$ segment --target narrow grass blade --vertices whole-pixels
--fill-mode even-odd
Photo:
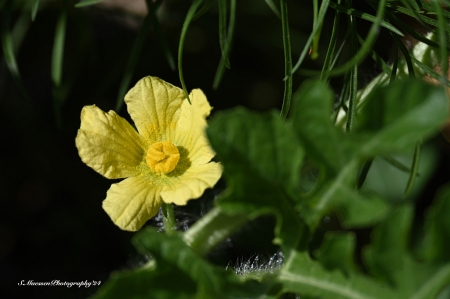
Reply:
[[[67,17],[68,5],[68,0],[63,1],[63,7],[61,12],[58,18],[56,25],[55,37],[53,46],[52,59],[51,75],[54,86],[58,87],[61,85],[62,73],[63,60],[64,50],[64,46],[66,30]]]
[[[31,12],[31,17],[32,21],[34,21],[36,17],[39,6],[39,4],[40,0],[33,0]]]
[[[415,18],[428,30],[430,31],[432,30],[428,25],[427,19],[429,21],[433,19],[426,17],[421,14],[420,8],[416,1],[404,0],[400,0],[406,8],[406,9],[400,6],[398,6],[399,11],[402,11],[407,14]]]
[[[371,54],[371,56],[375,61],[390,78],[392,71],[385,61],[374,51],[372,51]],[[365,43],[364,42],[362,38],[358,35],[358,39],[360,43],[361,44]]]
[[[448,74],[448,65],[447,36],[445,28],[448,26],[443,14],[443,10],[440,6],[438,1],[431,1],[437,14],[438,21],[439,25],[437,29],[438,30],[438,34],[440,46],[440,53],[442,64],[442,75],[439,80],[444,85]]]
[[[426,38],[422,35],[413,29],[393,14],[389,12],[388,13],[388,17],[399,27],[409,34],[414,38],[421,42],[422,42],[432,47],[439,48],[441,48],[440,47],[439,43],[433,41]],[[450,46],[447,46],[447,50],[450,50]]]
[[[348,70],[352,69],[356,65],[362,61],[371,51],[376,38],[378,34],[379,28],[383,19],[386,5],[385,5],[387,0],[380,0],[378,5],[376,18],[371,27],[368,34],[366,39],[359,51],[345,64],[337,68],[336,68],[329,72],[329,76],[336,76],[346,72]]]
[[[53,94],[54,110],[57,127],[61,130],[62,126],[61,109],[64,99],[61,88],[62,74],[63,65],[64,47],[66,31],[67,16],[69,3],[69,0],[64,0],[62,10],[59,16],[56,24],[55,37],[53,46],[51,68],[51,76],[53,84]]]
[[[318,50],[320,38],[321,33],[323,25],[323,22],[319,24],[319,28],[314,36],[312,44],[310,48],[310,58],[313,60],[317,59],[319,55]],[[318,0],[314,0],[313,3],[313,9],[314,13],[313,14],[313,18],[314,22],[313,23],[313,28],[316,24],[318,19],[319,11],[319,7]]]
[[[373,160],[375,159],[369,159],[369,160],[365,162],[362,169],[360,174],[358,178],[356,189],[359,190],[363,185],[367,177],[369,171],[373,163]]]
[[[339,60],[342,53],[345,45],[349,37],[351,31],[347,30],[346,34],[343,40],[341,45],[338,50],[335,57],[332,62],[329,69],[333,69],[337,62]]]
[[[290,74],[284,78],[285,80],[290,76],[291,76],[298,70],[310,48],[312,42],[317,33],[320,28],[321,24],[322,24],[330,2],[329,0],[323,0],[317,19],[313,27],[313,29],[303,49],[297,62],[293,68]]]
[[[336,10],[347,14],[350,15],[372,22],[376,22],[376,17],[367,13],[362,12],[352,8],[348,8],[342,5],[332,2],[330,2],[330,7],[331,7]],[[392,31],[401,36],[403,36],[403,33],[395,27],[389,23],[385,21],[381,21],[380,26],[384,27]]]
[[[152,22],[153,28],[160,44],[162,50],[171,69],[174,71],[176,70],[176,66],[175,63],[174,58],[168,44],[167,39],[166,39],[161,27],[158,16],[155,13],[154,19],[153,17]]]
[[[148,13],[144,19],[143,24],[133,45],[131,51],[121,83],[119,87],[118,97],[117,97],[115,109],[116,112],[120,111],[120,110],[123,105],[124,97],[128,88],[133,74],[142,50],[143,44],[150,30],[152,24],[152,20],[155,16],[155,12],[160,5],[162,0],[155,1],[147,0]]]
[[[183,25],[180,38],[178,52],[178,65],[180,81],[182,85],[183,90],[188,101],[190,104],[189,92],[188,94],[184,80],[182,63],[184,43],[185,41],[187,31],[199,6],[203,1],[204,0],[194,0],[190,7],[188,11],[184,22]]]
[[[14,53],[14,49],[12,40],[11,33],[7,27],[6,22],[4,22],[1,31],[1,37],[2,47],[5,58],[6,63],[14,80],[25,98],[29,98],[22,81],[17,63],[15,57]]]
[[[324,73],[324,72],[328,72],[330,71],[336,45],[338,32],[339,31],[340,13],[339,11],[336,11],[333,25],[332,34],[330,40],[329,46],[327,52],[323,66],[321,75],[320,79],[326,81],[327,77]],[[338,3],[340,3],[340,0],[338,0]]]
[[[236,4],[237,0],[231,0],[230,7],[230,16],[226,43],[224,51],[224,55],[221,59],[217,70],[216,73],[213,85],[213,89],[217,89],[221,81],[225,71],[225,63],[229,56],[234,35],[235,24],[236,20]]]
[[[83,7],[95,4],[104,0],[84,0],[86,1],[82,1],[76,4],[75,7],[80,8],[78,7]]]
[[[411,17],[415,18],[426,28],[430,31],[432,31],[432,29],[427,25],[438,26],[438,22],[436,20],[429,17],[423,15],[413,10],[410,10],[400,6],[399,6],[395,9],[402,13]]]
[[[389,84],[391,84],[395,81],[398,65],[398,46],[396,46],[394,56],[394,60],[391,74],[389,82]]]
[[[275,4],[274,4],[272,0],[265,0],[266,3],[269,7],[274,13],[278,18],[281,18],[281,15]]]
[[[446,0],[441,0],[439,1],[446,5],[450,7],[450,1]]]
[[[390,156],[383,156],[381,158],[394,167],[404,172],[409,173],[411,172],[411,168],[410,168],[399,161]],[[417,173],[417,176],[420,177],[420,173]]]
[[[213,4],[214,4],[215,0],[207,0],[194,16],[193,15],[192,21],[194,21],[196,20],[208,11]]]
[[[219,8],[219,37],[222,56],[225,60],[225,65],[229,70],[230,68],[229,60],[225,55],[224,50],[227,38],[226,20],[227,16],[227,7],[226,0],[218,0]]]
[[[440,80],[444,79],[444,80],[443,84],[448,87],[450,87],[450,81],[446,78],[445,77],[443,78],[441,74],[438,73],[432,69],[431,68],[415,58],[414,56],[411,56],[411,60],[421,69],[428,74],[433,78],[439,81]]]
[[[418,172],[420,161],[422,145],[419,142],[415,147],[413,159],[410,176],[405,190],[404,193],[404,199],[405,197],[406,199],[414,185],[415,180]]]
[[[347,116],[346,130],[349,132],[353,129],[353,125],[356,112],[357,83],[358,66],[356,63],[351,70],[350,77],[350,89],[349,106],[349,110]],[[357,33],[355,17],[350,15],[349,18],[350,27],[351,43],[350,55],[352,56],[356,55],[357,51],[358,51],[357,46],[358,42],[357,37]],[[347,0],[347,2],[350,6],[352,4],[352,0]]]
[[[346,72],[344,76],[344,82],[339,98],[338,104],[335,106],[332,117],[334,123],[336,123],[339,112],[341,108],[347,113],[348,109],[345,104],[347,98],[348,98],[350,82],[350,72]]]
[[[284,50],[285,66],[285,76],[289,75],[292,69],[292,64],[291,49],[289,29],[288,14],[288,10],[286,0],[280,0],[281,10],[282,27],[283,37]],[[293,76],[289,76],[287,80],[285,80],[285,87],[282,108],[281,113],[281,117],[286,120],[290,107],[292,95]]]
[[[420,2],[421,8],[423,8],[429,11],[431,11],[437,13],[436,7],[434,3],[439,1],[433,0],[431,0],[430,3],[423,1]],[[444,16],[447,18],[450,18],[450,12],[445,10],[441,9],[439,5],[439,8]]]
[[[7,67],[12,77],[20,91],[27,100],[29,97],[24,86],[16,58],[17,53],[30,26],[31,22],[29,16],[29,11],[25,9],[22,10],[19,16],[16,20],[12,29],[10,29],[11,19],[11,2],[10,0],[4,8],[0,10],[0,17],[2,21],[0,23],[0,33],[2,48],[5,59],[1,61],[1,73]],[[0,90],[4,85],[7,76],[0,76]]]
[[[409,52],[401,41],[398,36],[392,33],[391,34],[391,35],[394,39],[397,45],[400,49],[406,61],[408,70],[408,75],[409,73],[410,78],[415,78],[415,74],[411,59],[412,56],[411,56]]]

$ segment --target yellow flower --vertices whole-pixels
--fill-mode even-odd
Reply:
[[[188,200],[200,197],[206,188],[213,187],[222,175],[222,164],[209,161],[215,155],[205,135],[206,119],[212,109],[202,91],[196,88],[189,95],[192,105],[188,103],[182,90],[156,77],[144,77],[126,94],[125,99],[129,113],[134,122],[138,132],[124,119],[112,111],[106,113],[94,105],[84,107],[81,113],[81,125],[76,138],[76,144],[82,161],[99,173],[109,179],[127,178],[111,186],[103,203],[103,207],[114,223],[122,229],[132,231],[139,230],[147,220],[156,214],[163,202],[185,205]]]

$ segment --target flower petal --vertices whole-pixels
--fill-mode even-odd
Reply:
[[[107,197],[103,202],[103,208],[117,226],[124,230],[133,231],[137,231],[144,225],[147,220],[156,215],[162,203],[160,195],[160,188],[154,185],[150,185],[148,182],[144,181],[139,177],[133,177],[124,180],[117,184],[113,184],[107,193]]]
[[[99,173],[110,179],[124,178],[138,174],[137,167],[144,158],[146,145],[144,140],[128,122],[119,116],[113,111],[106,113],[94,105],[84,107],[81,113],[81,125],[76,138],[76,145],[82,161]]]
[[[164,187],[161,192],[161,197],[165,203],[174,203],[177,205],[185,205],[189,199],[195,199],[201,196],[206,188],[210,188],[214,186],[220,178],[222,174],[222,166],[220,163],[210,162],[210,163],[199,165],[191,168],[181,177],[179,181],[172,185]]]
[[[185,98],[184,93],[181,89],[170,84],[156,77],[149,76],[142,79],[126,94],[125,99],[129,113],[135,124],[140,134],[147,138],[151,144],[157,142],[167,140],[171,141],[180,112],[179,109]]]
[[[206,118],[212,109],[207,100],[203,92],[199,89],[193,89],[190,94],[190,98],[192,105],[186,101],[182,104],[175,137],[173,141],[178,146],[184,146],[188,151],[188,158],[193,166],[204,164],[209,162],[215,154],[206,136],[205,130],[207,126]]]

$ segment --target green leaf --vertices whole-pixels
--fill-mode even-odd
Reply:
[[[436,48],[440,48],[440,44],[436,42],[424,37],[424,36],[412,28],[392,13],[388,12],[387,15],[388,13],[389,18],[393,20],[396,25],[414,38],[432,47]],[[447,50],[450,50],[450,48],[447,44]]]
[[[447,32],[448,32],[450,27],[448,24],[448,20],[444,19],[443,10],[440,6],[438,1],[431,1],[432,5],[437,13],[438,23],[437,31],[439,39],[440,46],[441,70],[443,75],[440,79],[441,83],[445,83],[446,79],[448,75],[448,53],[447,48],[448,40],[448,36]]]
[[[10,2],[9,2],[1,12],[1,17],[2,15],[3,20],[0,25],[1,25],[1,39],[2,47],[6,63],[11,74],[14,80],[25,98],[29,98],[20,75],[19,69],[16,60],[14,52],[13,40],[11,35],[12,35],[11,31],[9,27],[9,22],[11,11]]]
[[[298,239],[303,233],[304,226],[294,210],[294,202],[290,199],[298,195],[293,192],[297,186],[304,153],[302,147],[299,145],[293,132],[274,112],[261,114],[251,112],[243,108],[219,114],[211,121],[207,134],[212,146],[219,156],[224,166],[224,171],[229,187],[217,204],[224,210],[231,214],[247,214],[251,219],[262,214],[273,213],[277,218],[277,225],[275,229],[276,243],[282,245],[282,248],[291,248],[297,246]]]
[[[295,251],[285,262],[279,276],[279,280],[282,284],[282,293],[291,292],[299,293],[301,297],[306,296],[309,298],[334,299],[386,299],[403,298],[395,296],[394,292],[389,287],[364,276],[355,274],[348,277],[337,271],[328,271],[318,262],[311,259],[307,252],[301,252]]]
[[[384,156],[376,157],[365,182],[361,190],[365,193],[370,194],[376,193],[388,202],[397,203],[404,201],[404,194],[405,186],[407,185],[411,170],[409,167],[413,159],[413,148],[406,154],[400,154],[392,156],[391,161],[395,158],[395,162],[386,160]],[[417,176],[415,183],[408,197],[408,201],[414,201],[421,195],[435,173],[439,158],[438,149],[428,142],[424,147],[421,156],[421,161],[419,169],[420,176]],[[409,165],[407,168],[405,165]]]
[[[450,217],[447,216],[450,214],[450,187],[445,185],[438,193],[435,200],[430,208],[425,212],[425,235],[421,250],[422,251],[422,255],[427,261],[434,262],[450,262],[450,255],[448,251],[448,246],[450,238]]]
[[[400,298],[427,299],[436,298],[450,283],[450,269],[449,256],[445,249],[450,239],[448,231],[448,214],[450,210],[450,189],[447,187],[427,214],[425,237],[423,241],[423,247],[426,251],[426,260],[416,260],[409,250],[410,245],[411,225],[414,213],[412,206],[408,204],[398,205],[373,232],[371,244],[363,248],[363,261],[369,274],[362,274],[354,263],[352,254],[355,244],[353,237],[347,233],[333,233],[326,236],[317,255],[318,259],[330,270],[326,270],[320,263],[311,259],[307,252],[294,251],[286,261],[279,275],[279,280],[282,285],[282,292],[298,292],[300,296],[315,297],[325,299],[346,298],[371,299]]]
[[[208,11],[213,4],[214,4],[215,0],[207,0],[194,16],[193,15],[192,21],[194,21],[201,17],[204,14]]]
[[[358,72],[358,66],[356,63],[350,70],[350,77],[349,96],[347,117],[346,130],[348,133],[353,129],[354,120],[356,113],[356,107]],[[350,30],[351,31],[350,38],[350,56],[352,57],[356,55],[358,50],[358,41],[357,43],[358,36],[356,26],[356,21],[353,16],[349,16]],[[351,3],[351,1],[348,2]]]
[[[208,263],[195,253],[190,247],[186,245],[178,235],[166,235],[153,229],[147,229],[138,233],[133,239],[134,246],[144,255],[150,255],[154,258],[144,266],[131,271],[114,272],[109,281],[101,287],[93,299],[140,298],[257,298],[267,292],[269,285],[244,278],[240,278],[232,272],[225,272]]]
[[[278,18],[281,18],[281,16],[279,11],[275,4],[274,4],[272,0],[265,0],[266,3],[269,7],[274,13]]]
[[[183,240],[200,255],[205,255],[221,243],[234,232],[247,222],[247,214],[237,214],[229,215],[218,207],[215,207],[200,219],[183,234]]]
[[[404,57],[404,59],[407,65],[407,72],[410,78],[414,79],[415,77],[415,72],[412,63],[411,59],[412,55],[411,55],[406,47],[397,35],[391,33],[391,35],[394,39],[395,42],[398,48],[400,48],[401,51]],[[390,82],[392,81],[391,79]]]
[[[356,247],[356,235],[352,232],[327,232],[325,235],[320,248],[314,252],[315,258],[325,266],[329,270],[340,269],[344,274],[348,275],[351,273],[359,271],[359,266],[356,264],[354,256]]]
[[[337,4],[333,2],[330,2],[330,6],[338,11],[345,13],[349,15],[361,18],[368,21],[372,22],[372,23],[376,21],[376,17],[367,13],[362,12],[357,10],[353,8],[348,8],[342,5]],[[381,21],[380,26],[384,27],[401,36],[403,36],[403,33],[389,23],[385,21]]]
[[[96,294],[89,298],[94,299],[101,299],[106,298],[111,299],[128,298],[132,299],[136,298],[159,298],[163,299],[180,298],[194,298],[197,291],[196,284],[189,276],[182,272],[177,270],[171,265],[162,261],[157,263],[152,259],[144,265],[134,270],[130,270],[117,272],[113,272],[107,282],[103,284]],[[177,283],[177,288],[172,287],[175,280]]]
[[[416,143],[429,137],[436,133],[442,123],[447,117],[447,109],[448,101],[444,89],[427,84],[420,80],[409,80],[407,81],[397,81],[389,86],[379,88],[369,95],[358,117],[359,127],[373,134],[367,142],[361,147],[361,155],[368,157],[378,155],[386,155],[401,152],[405,152],[413,148]]]
[[[357,184],[356,188],[359,189],[362,187],[367,177],[367,175],[373,163],[373,157],[365,162],[359,175]]]
[[[66,28],[69,0],[64,0],[62,10],[58,18],[56,25],[55,35],[52,54],[51,70],[51,74],[53,85],[53,94],[54,110],[57,127],[61,129],[62,125],[61,107],[65,99],[61,86],[63,68],[64,52],[64,47],[66,32]]]
[[[85,0],[83,1],[82,1],[76,4],[75,7],[80,8],[78,7],[83,7],[95,4],[104,0]]]
[[[228,30],[227,34],[226,43],[222,52],[223,54],[219,63],[218,69],[217,69],[213,84],[213,89],[217,89],[221,81],[225,71],[225,66],[229,56],[234,35],[236,18],[236,8],[237,0],[231,0],[230,9],[230,16]]]
[[[324,182],[316,191],[297,203],[297,207],[308,225],[313,228],[317,226],[323,216],[332,208],[338,212],[344,225],[348,227],[370,225],[382,219],[388,210],[387,204],[382,200],[373,196],[367,197],[354,190],[360,161],[380,155],[386,155],[410,150],[420,141],[436,133],[440,125],[447,118],[447,99],[443,89],[431,86],[418,80],[400,81],[387,87],[380,88],[367,98],[366,105],[358,115],[357,122],[359,131],[347,134],[332,124],[330,117],[334,95],[324,82],[305,82],[295,96],[292,118],[292,124],[309,157],[318,164],[323,172]]]
[[[402,205],[394,209],[389,217],[375,229],[372,235],[372,244],[364,250],[363,259],[369,270],[369,273],[395,288],[397,294],[397,298],[435,298],[444,287],[450,284],[450,264],[420,262],[414,259],[408,249],[411,223],[413,216],[413,208],[409,205]]]
[[[51,70],[52,80],[55,87],[59,87],[61,85],[62,75],[64,48],[66,29],[67,18],[68,2],[69,1],[65,0],[63,6],[63,8],[58,18],[56,26],[55,37],[53,46],[52,59],[52,66]]]
[[[315,228],[326,213],[333,209],[337,211],[344,225],[349,227],[354,226],[367,226],[383,218],[387,210],[387,204],[382,200],[376,197],[367,197],[362,195],[354,190],[359,166],[358,156],[361,145],[367,137],[354,134],[346,134],[332,123],[330,116],[331,114],[334,95],[326,84],[320,81],[306,81],[294,96],[294,103],[291,121],[299,139],[305,148],[307,155],[319,165],[324,177],[324,181],[316,191],[305,198],[297,202],[297,208],[306,222],[310,227]]]
[[[325,168],[327,172],[327,176],[333,177],[337,175],[343,168],[348,163],[353,159],[355,151],[354,143],[349,138],[350,135],[346,134],[332,123],[330,117],[335,96],[326,83],[314,81],[305,81],[294,95],[292,116],[290,119],[297,134],[309,156],[317,163]]]
[[[224,51],[227,38],[226,22],[227,12],[227,2],[224,0],[218,0],[219,8],[219,38],[222,55],[222,56],[225,60],[225,66],[229,69],[230,69],[230,65],[228,57],[225,56],[225,52]]]
[[[342,226],[347,228],[356,227],[365,227],[370,226],[383,219],[389,210],[388,204],[383,200],[376,196],[366,196],[356,191],[354,188],[356,181],[357,165],[355,160],[346,165],[335,179],[329,179],[320,187],[318,191],[311,196],[298,202],[297,207],[306,223],[312,228],[316,228],[325,214],[331,210],[335,210],[338,214],[341,221]]]
[[[413,56],[411,54],[411,60],[422,70],[433,78],[439,81],[440,80],[442,80],[442,75],[438,73],[428,66],[417,59]],[[450,81],[446,78],[444,78],[444,80],[443,84],[448,87],[450,87]]]
[[[415,180],[417,176],[420,163],[421,153],[422,149],[422,145],[419,141],[419,143],[417,143],[414,151],[413,159],[412,163],[410,176],[404,193],[404,198],[407,198],[414,185]]]
[[[36,17],[39,6],[39,4],[40,0],[33,0],[31,14],[32,21],[34,21]]]

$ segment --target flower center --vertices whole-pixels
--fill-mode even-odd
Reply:
[[[146,161],[149,167],[154,171],[158,173],[168,173],[174,170],[180,158],[179,152],[176,146],[172,142],[165,140],[167,141],[158,142],[151,145],[147,153]]]

